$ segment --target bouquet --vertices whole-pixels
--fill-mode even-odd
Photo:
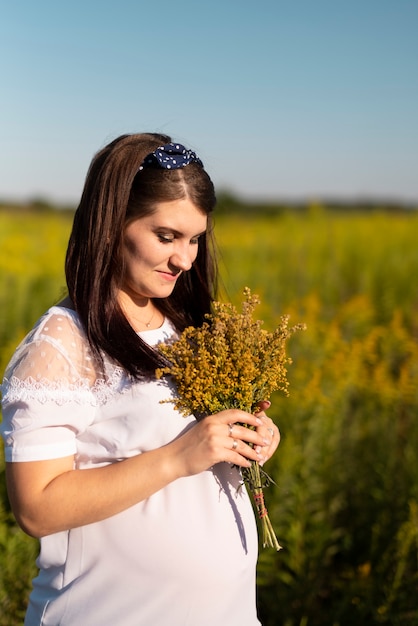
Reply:
[[[289,329],[287,316],[282,316],[278,327],[271,333],[262,328],[263,321],[253,319],[253,311],[260,301],[257,295],[252,295],[250,289],[245,288],[241,314],[231,304],[214,302],[213,313],[207,315],[202,327],[189,327],[184,330],[179,339],[170,344],[160,344],[159,349],[168,361],[167,366],[156,370],[157,379],[167,374],[172,377],[177,386],[178,396],[166,401],[174,403],[176,409],[186,416],[192,414],[199,418],[228,409],[239,409],[251,413],[256,412],[260,401],[269,399],[272,392],[280,391],[288,396],[287,366],[292,361],[286,354],[286,341],[295,330],[305,328],[300,324]],[[256,461],[252,461],[251,468],[241,468],[242,481],[252,495],[262,532],[263,547],[281,548],[272,527],[264,501],[263,488],[273,482]]]

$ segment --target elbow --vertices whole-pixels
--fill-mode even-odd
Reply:
[[[54,532],[44,526],[46,525],[42,521],[32,516],[27,514],[14,511],[14,516],[18,525],[22,530],[26,534],[33,538],[38,539]]]
[[[7,492],[12,512],[19,527],[28,535],[37,539],[57,532],[62,529],[59,525],[61,508],[59,503],[49,497],[45,487],[45,481],[41,472],[41,479],[34,480],[34,466],[39,475],[41,469],[38,465],[39,462],[27,463],[6,463],[6,472]]]
[[[28,535],[36,539],[55,533],[59,530],[50,525],[53,520],[48,513],[45,507],[28,503],[17,502],[10,498],[11,507],[13,514],[18,526]]]

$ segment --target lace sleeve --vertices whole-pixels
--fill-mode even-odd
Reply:
[[[2,387],[3,420],[1,430],[6,446],[6,460],[36,460],[70,455],[76,452],[75,438],[93,419],[98,401],[93,389],[100,378],[95,367],[84,333],[74,313],[56,308],[45,315],[17,349],[6,371]]]
[[[30,399],[32,396],[42,402],[53,398],[59,405],[69,400],[82,402],[87,399],[86,393],[93,387],[97,376],[95,367],[85,335],[76,319],[69,315],[52,313],[46,315],[18,347],[5,373],[5,379],[3,383],[3,396],[16,400],[22,398]]]

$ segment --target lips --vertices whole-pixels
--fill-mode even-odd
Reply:
[[[175,273],[171,272],[158,271],[161,277],[168,281],[172,281],[173,282],[177,280],[181,273],[180,271]]]

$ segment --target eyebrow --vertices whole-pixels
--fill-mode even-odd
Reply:
[[[171,233],[176,236],[184,236],[186,235],[182,232],[177,230],[177,229],[167,226],[157,226],[154,231],[165,231]],[[197,237],[199,237],[207,233],[207,229],[204,229],[203,231],[194,235],[192,235],[192,238]]]

